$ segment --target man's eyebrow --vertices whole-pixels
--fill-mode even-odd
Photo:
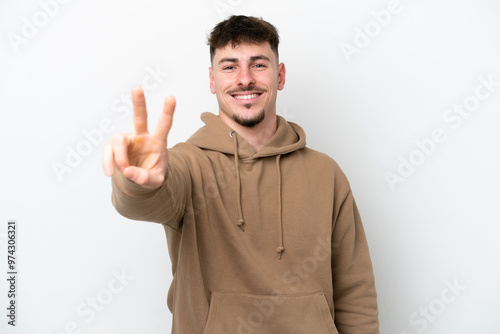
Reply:
[[[267,56],[263,55],[257,55],[259,56],[254,56],[250,57],[251,62],[252,61],[261,60],[265,60],[269,62],[270,62],[270,60]]]
[[[250,57],[250,61],[263,60],[270,62],[270,60],[267,56],[263,55],[258,55],[256,56],[252,56]],[[226,62],[231,62],[238,63],[240,59],[236,58],[223,58],[217,63],[220,64]]]
[[[224,62],[236,62],[236,63],[240,61],[236,58],[223,58],[217,63],[220,64]]]

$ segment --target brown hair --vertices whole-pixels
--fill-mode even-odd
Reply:
[[[257,44],[267,42],[269,43],[278,60],[279,56],[278,51],[279,37],[277,29],[271,24],[261,18],[251,17],[240,15],[238,16],[234,15],[217,24],[212,30],[207,42],[210,47],[210,52],[211,62],[212,62],[217,48],[223,48],[229,44],[230,44],[234,47],[242,43]]]

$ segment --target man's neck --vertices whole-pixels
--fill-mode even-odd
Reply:
[[[223,113],[219,113],[219,117],[240,136],[258,152],[269,140],[275,133],[277,129],[277,116],[274,114],[268,115],[258,124],[253,127],[249,127],[243,126],[238,123],[231,118],[227,116]]]

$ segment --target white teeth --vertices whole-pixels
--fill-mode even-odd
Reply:
[[[255,98],[259,96],[258,94],[252,94],[250,95],[235,95],[233,96],[237,99],[244,100],[251,99]]]

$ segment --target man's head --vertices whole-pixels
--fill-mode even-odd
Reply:
[[[217,49],[222,48],[228,45],[235,47],[242,43],[249,44],[259,44],[268,42],[276,57],[276,60],[279,61],[279,55],[278,51],[279,37],[277,29],[271,24],[261,18],[242,16],[243,15],[235,16],[233,15],[226,20],[221,22],[215,26],[208,38],[208,44],[210,47],[210,53],[211,61],[212,63]]]
[[[278,50],[279,36],[274,26],[264,20],[252,17],[240,16],[233,16],[220,23],[213,29],[208,41],[211,56],[210,81],[211,92],[217,95],[219,106],[219,116],[224,120],[232,120],[245,127],[253,127],[262,122],[268,122],[276,117],[276,103],[277,91],[283,89],[285,80],[285,69],[284,64],[278,62]]]

